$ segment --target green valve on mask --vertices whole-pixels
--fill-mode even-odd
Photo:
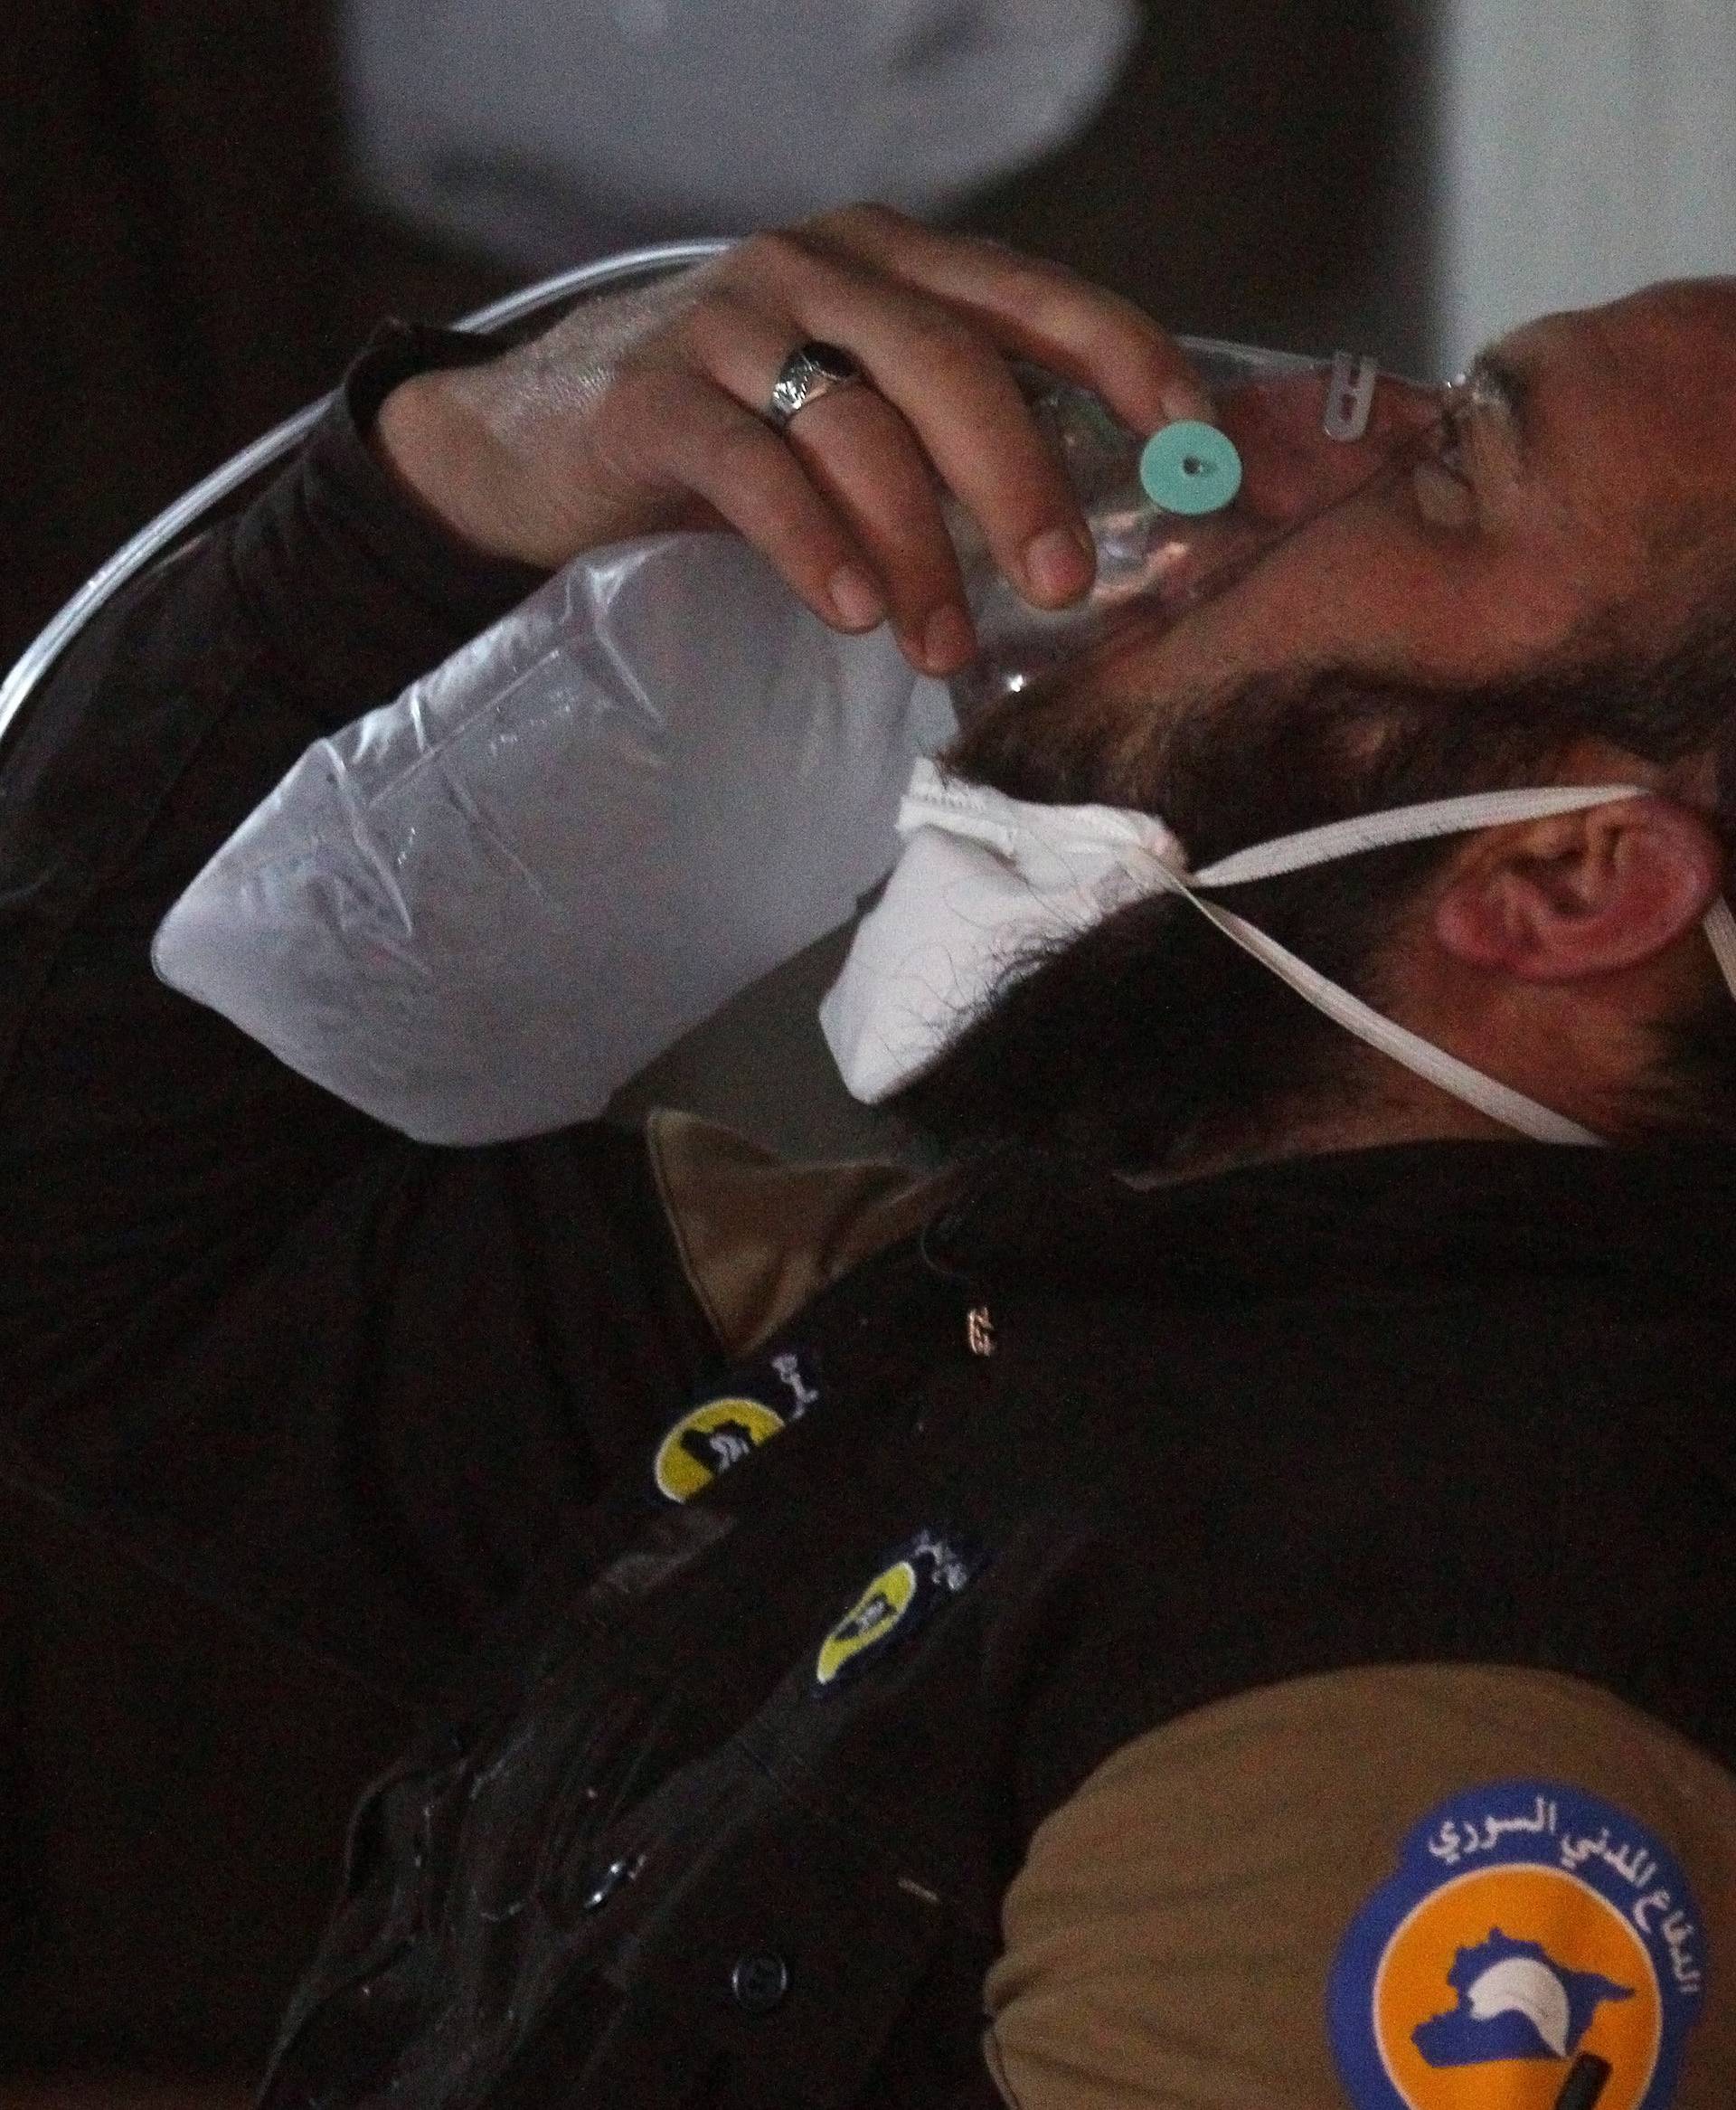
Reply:
[[[1231,503],[1241,487],[1242,472],[1241,458],[1232,441],[1220,429],[1198,421],[1179,421],[1162,429],[1146,442],[1140,455],[1139,472],[1142,487],[1155,505],[1174,515],[1209,516]]]

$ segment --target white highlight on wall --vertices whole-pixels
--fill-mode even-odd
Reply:
[[[1736,270],[1736,7],[1722,0],[1448,0],[1437,22],[1440,238],[1439,370],[1453,372],[1483,340],[1537,314],[1607,300],[1656,279]]]
[[[529,268],[552,267],[635,233],[739,233],[866,196],[928,213],[1061,145],[1087,124],[1121,72],[1138,27],[1134,0],[344,0],[344,41],[353,156],[364,185],[382,202],[439,232],[467,239]]]

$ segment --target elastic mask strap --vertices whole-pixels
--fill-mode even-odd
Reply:
[[[1214,924],[1311,1004],[1355,1036],[1472,1107],[1541,1142],[1595,1145],[1604,1140],[1596,1134],[1457,1059],[1376,1012],[1240,917],[1196,896],[1193,887],[1234,885],[1313,866],[1360,851],[1580,810],[1646,794],[1640,786],[1552,787],[1476,794],[1373,814],[1274,839],[1231,856],[1175,884],[1170,890],[1186,895]],[[1703,926],[1731,998],[1736,999],[1736,918],[1722,896],[1707,913]]]
[[[1549,818],[1646,794],[1638,787],[1622,785],[1592,787],[1557,786],[1471,794],[1394,809],[1335,822],[1256,845],[1188,875],[1192,885],[1217,887],[1233,885],[1285,874],[1373,849],[1531,819]]]
[[[1703,918],[1703,928],[1732,999],[1736,1001],[1736,919],[1726,899],[1721,895]]]
[[[1169,889],[1186,899],[1225,934],[1314,1007],[1354,1036],[1464,1102],[1539,1142],[1594,1146],[1604,1140],[1598,1135],[1475,1068],[1382,1015],[1241,917],[1195,894],[1188,885],[1175,881]],[[1731,926],[1732,945],[1736,947],[1736,923]]]

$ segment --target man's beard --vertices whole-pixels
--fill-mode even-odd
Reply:
[[[1344,668],[1256,680],[1216,695],[1165,699],[1143,715],[1109,705],[1082,678],[1002,702],[973,721],[945,758],[955,773],[1025,800],[1130,806],[1163,818],[1198,867],[1250,845],[1345,818],[1469,792],[1553,782],[1572,743],[1594,735],[1660,764],[1726,743],[1736,639],[1723,621],[1702,623],[1662,654],[1602,652],[1523,680],[1447,686],[1380,678]],[[1076,939],[1011,966],[995,998],[892,1106],[917,1129],[954,1151],[1017,1144],[1121,1170],[1172,1176],[1233,1156],[1279,1152],[1297,1131],[1377,1100],[1399,1077],[1182,902],[1163,894],[1130,904]],[[1452,837],[1383,849],[1234,889],[1234,910],[1331,979],[1382,1009],[1382,962],[1427,881],[1454,853]],[[1736,1005],[1721,988],[1661,1034],[1659,1059],[1636,1086],[1624,1136],[1710,1129],[1736,1136]]]

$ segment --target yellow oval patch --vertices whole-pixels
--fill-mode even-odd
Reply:
[[[819,1652],[814,1676],[822,1688],[832,1683],[850,1661],[891,1635],[906,1614],[918,1591],[918,1576],[910,1561],[901,1559],[873,1579],[846,1614],[829,1632]]]
[[[721,1396],[691,1410],[675,1424],[660,1443],[654,1463],[654,1475],[658,1490],[669,1500],[684,1503],[784,1428],[784,1418],[758,1401],[741,1396]]]

